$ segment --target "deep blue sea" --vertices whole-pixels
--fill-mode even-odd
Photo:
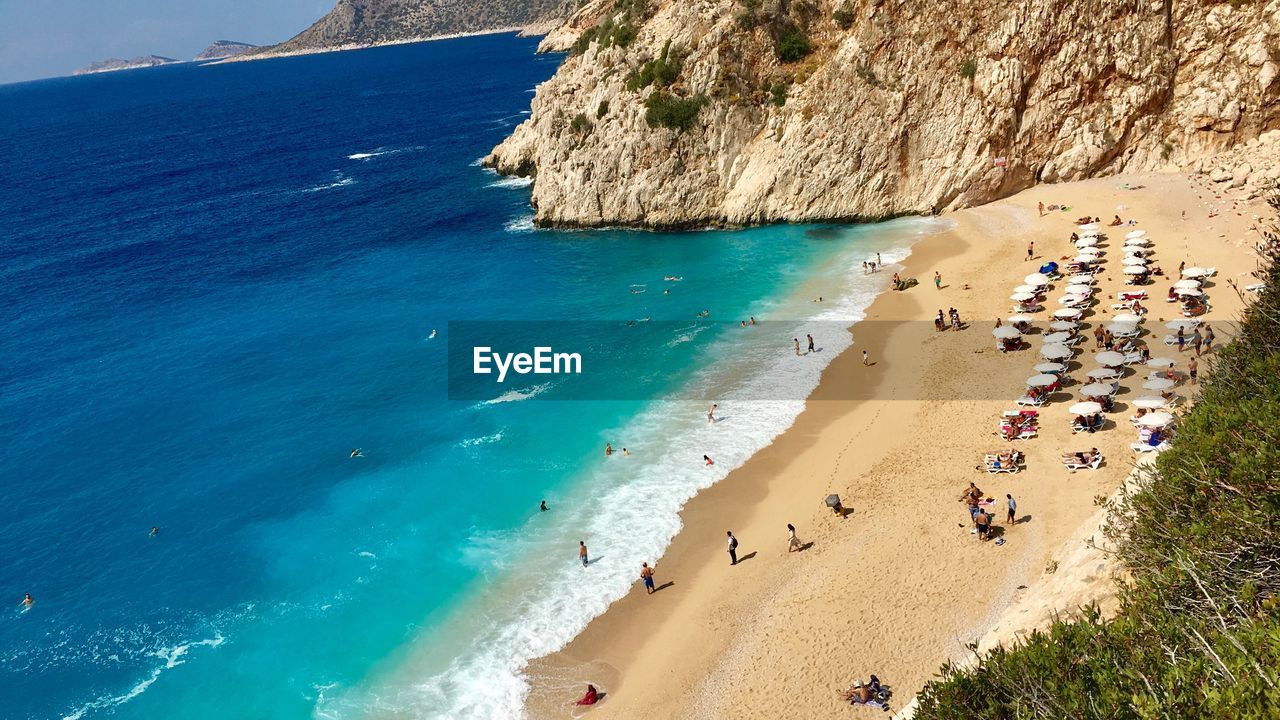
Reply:
[[[851,340],[826,333],[823,356],[796,363],[789,342],[810,323],[848,324],[887,283],[887,275],[863,276],[859,262],[877,252],[899,261],[928,220],[859,227],[776,226],[742,231],[671,233],[533,230],[526,181],[499,178],[476,162],[526,117],[534,87],[552,75],[562,57],[534,54],[536,40],[498,35],[202,68],[193,64],[0,86],[0,607],[0,718],[505,718],[517,715],[525,692],[523,662],[558,648],[627,589],[641,560],[655,561],[679,527],[677,509],[791,424],[824,364]],[[583,346],[612,349],[614,368],[652,379],[656,396],[557,401],[558,379],[516,382],[451,401],[445,350],[449,325],[478,320],[571,321]],[[777,386],[782,381],[799,394],[736,402],[725,387]],[[747,340],[729,331],[750,314],[777,324]],[[708,426],[700,387],[714,387],[726,421]],[[586,571],[576,564],[577,540],[586,538],[596,559]],[[603,457],[604,443],[630,447],[631,457]]]

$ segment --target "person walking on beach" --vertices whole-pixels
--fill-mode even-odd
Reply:
[[[588,555],[588,551],[585,545],[585,541],[580,541],[579,556],[581,562],[583,567],[587,567],[589,563]]]
[[[714,414],[717,408],[717,403],[712,403],[707,412],[707,419],[709,424],[717,421]]]
[[[1198,328],[1193,331],[1191,339],[1191,345],[1197,358],[1201,355],[1203,338]]]
[[[796,530],[793,524],[789,523],[787,524],[788,534],[788,553],[800,550],[803,544],[797,537]]]
[[[1184,329],[1181,325],[1177,330],[1176,339],[1177,347],[1179,352],[1183,352],[1186,340]]]
[[[1211,327],[1207,323],[1204,327],[1205,332],[1203,342],[1203,351],[1207,353],[1212,351],[1212,346],[1215,339],[1215,335]]]
[[[1006,494],[1007,502],[1007,522],[1011,525],[1016,524],[1016,509],[1017,505],[1011,494]]]
[[[1198,376],[1198,360],[1194,357],[1190,359],[1188,366],[1188,373],[1192,384],[1198,384],[1197,376]]]
[[[865,367],[870,365],[868,352],[864,349],[862,352],[862,363]]]
[[[876,257],[876,261],[877,265],[882,266],[883,264],[881,258],[881,254],[877,251]]]
[[[737,561],[736,551],[738,546],[738,541],[731,531],[727,531],[727,551],[731,560],[731,565],[736,565]]]
[[[640,572],[640,576],[646,589],[647,593],[651,595],[655,592],[653,574],[654,576],[654,571],[646,562],[642,562],[642,568]]]
[[[1043,217],[1044,213],[1044,203],[1039,201],[1038,206],[1038,212],[1040,217]]]
[[[798,338],[793,338],[793,342],[794,350],[796,356],[801,356],[800,349]]]
[[[935,271],[934,281],[936,289],[941,290],[941,285],[942,279],[939,271]]]
[[[1027,248],[1027,255],[1026,260],[1031,260],[1034,256],[1034,241],[1031,241]]]
[[[815,352],[815,342],[811,334],[807,334],[807,352],[811,353]]]

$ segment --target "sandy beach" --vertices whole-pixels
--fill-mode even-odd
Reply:
[[[684,508],[684,528],[656,566],[657,593],[649,597],[639,583],[561,652],[531,663],[529,713],[537,719],[583,716],[572,704],[588,681],[604,690],[605,700],[585,713],[598,718],[826,718],[867,712],[839,701],[838,691],[873,673],[896,690],[892,710],[901,709],[946,660],[960,661],[1016,607],[1020,616],[1046,617],[1088,598],[1092,592],[1045,592],[1065,577],[1046,573],[1051,562],[1091,563],[1075,555],[1100,520],[1098,500],[1112,495],[1135,465],[1130,399],[1143,394],[1138,376],[1126,376],[1108,427],[1093,435],[1072,435],[1067,408],[1077,397],[1084,371],[1094,368],[1092,336],[1086,337],[1071,369],[1076,381],[1042,410],[1039,437],[1008,444],[996,435],[998,415],[1013,407],[1040,356],[1040,337],[1061,290],[1052,290],[1025,349],[1003,354],[994,349],[993,320],[1012,315],[1008,295],[1042,262],[1074,254],[1068,238],[1081,215],[1135,219],[1153,240],[1154,260],[1167,274],[1148,287],[1147,340],[1154,356],[1176,356],[1182,374],[1191,355],[1163,347],[1161,322],[1178,317],[1177,306],[1163,301],[1180,261],[1219,269],[1205,288],[1213,307],[1205,318],[1223,341],[1243,301],[1228,282],[1249,285],[1260,205],[1238,204],[1202,178],[1161,174],[1039,186],[997,203],[952,214],[955,228],[920,240],[900,273],[921,281],[914,289],[882,294],[854,330],[855,346],[832,363],[797,423],[766,449]],[[1105,228],[1111,238],[1093,312],[1085,315],[1082,335],[1116,311],[1109,309],[1123,283],[1119,261],[1124,228]],[[992,499],[998,544],[976,540],[960,493],[972,480]],[[1026,453],[1025,471],[991,476],[976,469],[984,453],[1012,448]],[[1098,447],[1107,459],[1098,470],[1070,472],[1060,464],[1059,453]],[[932,317],[954,306],[969,327],[960,331],[935,332]],[[837,492],[852,511],[842,520],[824,507],[823,497]],[[740,538],[739,564],[730,567],[724,545],[726,529]],[[1017,524],[1004,522],[1006,492],[1018,500]],[[809,547],[787,553],[787,522]],[[1108,583],[1087,572],[1073,574],[1104,592]],[[1037,203],[1071,207],[1038,216]],[[1030,241],[1035,243],[1035,261],[1025,260]],[[863,366],[861,350],[868,349],[873,365]],[[942,273],[942,289],[933,287],[934,271]]]

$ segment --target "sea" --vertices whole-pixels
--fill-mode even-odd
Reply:
[[[534,229],[528,179],[499,177],[479,160],[527,117],[535,88],[553,74],[564,56],[534,53],[537,40],[505,34],[252,62],[181,65],[0,86],[0,668],[0,718],[514,718],[523,713],[526,661],[558,649],[632,587],[641,561],[656,562],[680,526],[679,508],[789,427],[831,357],[856,342],[848,332],[919,237],[942,228],[937,220],[907,219],[868,225],[791,225],[679,232]],[[493,333],[514,323],[534,337],[542,327],[611,371],[578,384],[568,375],[532,375],[477,386],[449,369],[449,337],[495,320]],[[820,327],[820,352],[797,359],[791,340]],[[860,264],[878,252],[886,272],[865,275]],[[610,392],[616,377],[646,378],[626,392]],[[707,398],[719,402],[720,423],[705,421]],[[578,541],[590,547],[590,566],[578,563]]]

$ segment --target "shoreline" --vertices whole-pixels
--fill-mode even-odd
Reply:
[[[870,305],[865,319],[899,322],[854,324],[855,346],[833,360],[796,423],[741,467],[691,500],[681,512],[683,527],[656,566],[657,582],[675,584],[650,598],[637,585],[560,651],[530,663],[527,713],[534,718],[570,717],[563,702],[593,681],[610,695],[588,714],[594,717],[630,717],[642,711],[652,717],[774,717],[799,710],[806,717],[834,716],[849,709],[834,696],[853,679],[875,673],[895,688],[894,710],[903,707],[944,661],[962,658],[1041,577],[1049,559],[1097,516],[1092,499],[1113,493],[1133,466],[1128,424],[1089,438],[1109,459],[1098,472],[1066,474],[1055,454],[1077,444],[1060,418],[1044,423],[1041,438],[1021,444],[1030,468],[1016,475],[989,476],[972,470],[984,450],[1010,447],[991,436],[992,425],[1038,357],[1038,337],[1029,350],[1003,355],[990,349],[992,317],[1008,315],[1004,296],[1026,271],[1021,255],[1027,239],[1034,239],[1042,257],[1058,257],[1077,214],[1104,215],[1129,202],[1156,242],[1157,260],[1174,269],[1179,259],[1221,267],[1211,321],[1229,319],[1236,304],[1224,280],[1252,269],[1243,254],[1198,238],[1194,254],[1186,236],[1203,232],[1178,223],[1176,203],[1193,204],[1200,180],[1175,174],[1101,179],[1037,187],[991,204],[948,214],[956,226],[917,241],[903,266],[922,283],[906,292],[884,292]],[[999,548],[971,540],[954,496],[971,480],[1020,499],[1020,523],[1004,530],[1009,543]],[[934,333],[930,320],[938,304],[957,307],[972,325],[963,332]],[[741,538],[740,558],[756,552],[751,561],[730,569],[722,553],[725,528]],[[819,506],[826,492],[838,492],[854,513],[841,522]],[[1072,197],[1073,211],[1036,218],[1035,202]],[[1240,216],[1225,211],[1216,217],[1238,248],[1245,240]],[[791,521],[811,548],[790,557],[785,551],[785,523]],[[840,383],[859,385],[859,400],[831,389]],[[1113,293],[1117,267],[1105,276],[1103,297]],[[943,290],[928,287],[935,267],[943,272]],[[1168,314],[1160,298],[1152,298],[1152,319]],[[873,367],[863,368],[858,348],[871,348]],[[1055,401],[1044,414],[1065,413],[1065,403]],[[1126,182],[1161,187],[1130,191]]]
[[[382,47],[421,43],[470,37],[511,33],[523,33],[528,26],[513,26],[508,27],[431,36],[417,37],[371,43],[352,43],[322,48],[311,48],[278,52],[243,54],[202,62],[201,66],[272,59],[361,50]]]

